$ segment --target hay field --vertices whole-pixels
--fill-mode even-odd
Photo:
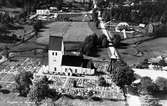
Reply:
[[[83,42],[84,38],[90,34],[94,33],[93,32],[89,27],[88,23],[86,22],[53,22],[53,23],[46,25],[46,26],[40,33],[40,37],[35,41],[40,44],[45,44],[46,46],[49,42],[49,37],[50,35],[55,36],[63,36],[65,42]]]

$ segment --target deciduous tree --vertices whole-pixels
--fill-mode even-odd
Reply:
[[[49,92],[49,79],[48,81],[47,77],[43,77],[43,78],[33,83],[33,84],[28,95],[28,96],[30,100],[36,102],[34,103],[38,103],[43,99],[48,96]]]
[[[114,61],[112,69],[110,71],[112,78],[112,79],[116,84],[118,86],[123,90],[125,98],[126,100],[126,94],[125,85],[131,85],[131,84],[135,79],[133,70],[124,62],[121,60],[119,60],[115,62]]]
[[[158,90],[159,92],[159,90],[157,85],[153,83],[152,79],[149,77],[144,77],[142,78],[141,79],[141,84],[139,86],[139,93],[142,94],[153,94],[157,92]]]
[[[27,96],[28,93],[30,89],[30,86],[32,83],[31,79],[33,78],[33,74],[32,73],[28,71],[29,72],[25,71],[24,72],[20,72],[15,78],[16,86],[16,90],[18,90],[19,94],[22,96]]]

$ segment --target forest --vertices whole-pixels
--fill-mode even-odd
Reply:
[[[102,12],[102,17],[103,17],[105,21],[109,21],[110,20],[115,19],[119,21],[124,21],[134,23],[143,23],[147,24],[151,22],[159,22],[161,21],[162,23],[166,23],[167,15],[167,9],[166,4],[167,6],[167,2],[166,0],[163,0],[159,1],[155,3],[147,3],[147,2],[140,5],[128,6],[119,5],[119,7],[113,7],[109,9],[103,8],[105,9],[101,8]],[[105,3],[101,3],[98,5],[103,4]]]

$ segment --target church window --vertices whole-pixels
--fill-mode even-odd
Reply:
[[[75,69],[75,73],[77,73],[77,69]]]

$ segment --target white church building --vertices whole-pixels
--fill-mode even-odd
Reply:
[[[89,61],[91,60],[85,59],[81,56],[69,55],[65,55],[64,48],[64,46],[63,37],[59,36],[50,36],[49,41],[48,59],[49,71],[57,74],[64,74],[70,76],[73,74],[86,75],[92,75],[96,72],[95,71],[92,67],[91,69],[91,64],[93,64]]]

